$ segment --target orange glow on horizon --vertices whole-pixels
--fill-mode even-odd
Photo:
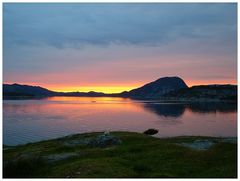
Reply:
[[[71,83],[72,84],[62,84],[58,85],[50,84],[44,84],[33,82],[22,82],[17,84],[27,85],[38,86],[45,88],[49,90],[60,92],[90,92],[90,91],[106,93],[120,93],[124,91],[129,91],[136,88],[140,87],[150,82],[155,81],[153,80],[151,81],[141,82],[130,84],[129,83],[125,84],[124,83],[118,84],[113,84],[109,83],[107,86],[106,84],[102,85],[98,83],[95,85],[83,85],[75,86]],[[186,84],[190,87],[197,85],[201,85],[218,84],[230,84],[237,85],[237,80],[231,80],[227,79],[229,80],[184,80]],[[16,82],[14,82],[4,82],[4,84],[12,84]]]
[[[135,89],[144,85],[146,84],[140,84],[142,85],[130,86],[95,86],[87,87],[89,86],[77,87],[68,86],[60,87],[53,87],[49,86],[48,88],[51,90],[59,92],[90,92],[90,91],[106,93],[120,93],[124,91],[129,91],[133,89]],[[187,86],[190,87],[200,85],[218,84],[230,84],[235,85],[238,83],[234,81],[230,82],[213,81],[209,82],[205,81],[190,81],[187,83],[186,81]]]
[[[90,91],[106,93],[120,93],[124,91],[129,91],[137,87],[139,86],[90,86],[92,87],[84,86],[79,87],[77,86],[68,86],[60,87],[62,86],[57,87],[53,87],[49,86],[48,88],[51,90],[59,92],[90,92]]]

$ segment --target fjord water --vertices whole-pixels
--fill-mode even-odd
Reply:
[[[3,100],[3,143],[7,145],[16,145],[59,137],[71,134],[101,131],[127,131],[142,132],[150,128],[154,128],[159,130],[158,137],[167,137],[187,135],[191,135],[233,137],[237,136],[237,108],[236,104],[231,103],[195,103],[193,104],[166,102],[146,100],[134,100],[125,98],[95,97],[53,97],[49,98],[34,100]]]

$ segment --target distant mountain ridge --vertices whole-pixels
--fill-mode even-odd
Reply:
[[[66,92],[60,92],[52,91],[42,87],[38,86],[22,85],[18,84],[14,83],[16,84],[3,84],[3,95],[5,98],[10,97],[20,97],[18,96],[27,97],[37,97],[56,96],[104,96],[105,94],[92,91],[86,93],[84,92],[70,92],[64,93]]]
[[[38,86],[34,86],[15,84],[3,84],[3,99],[20,98],[31,98],[40,97],[61,96],[98,97],[122,97],[138,99],[155,99],[162,100],[185,101],[237,101],[237,85],[206,85],[194,86],[189,88],[186,84],[181,78],[177,77],[163,77],[140,87],[127,92],[125,91],[121,93],[107,94],[99,92],[89,91],[91,92],[66,92],[68,93],[61,92],[57,92],[46,89]]]
[[[39,86],[22,85],[18,84],[14,83],[16,84],[3,84],[3,95],[6,96],[40,96],[38,95],[47,96],[53,96],[55,92],[53,91],[51,91],[45,88],[43,88]]]

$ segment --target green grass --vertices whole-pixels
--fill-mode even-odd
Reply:
[[[178,137],[161,139],[137,133],[125,132],[113,132],[112,134],[118,137],[122,140],[122,144],[105,148],[94,148],[82,145],[72,146],[62,144],[67,141],[81,139],[89,137],[93,137],[101,133],[97,133],[81,134],[45,141],[13,147],[8,147],[4,145],[4,149],[3,154],[3,174],[4,178],[85,178],[142,178],[146,177],[155,178],[208,178],[237,178],[237,144],[218,142],[208,150],[204,151],[195,150],[174,144],[176,143],[189,142],[199,139],[215,140],[215,138],[203,137]],[[55,161],[50,161],[45,158],[50,155],[59,155],[67,153],[78,153],[73,156]]]

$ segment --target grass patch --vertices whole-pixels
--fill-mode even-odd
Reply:
[[[121,139],[122,144],[104,148],[98,148],[81,145],[77,145],[69,147],[64,145],[64,142],[69,141],[97,136],[102,133],[97,133],[79,134],[56,139],[12,147],[3,151],[3,174],[4,178],[91,178],[182,178],[237,178],[237,144],[220,142],[215,141],[220,138],[202,137],[178,137],[161,139],[138,133],[124,132],[112,132],[113,135]],[[207,150],[196,150],[178,145],[175,143],[190,142],[199,139],[207,139],[213,141],[215,144]],[[49,155],[59,154],[76,153],[76,156],[53,162],[49,162],[45,158]]]

